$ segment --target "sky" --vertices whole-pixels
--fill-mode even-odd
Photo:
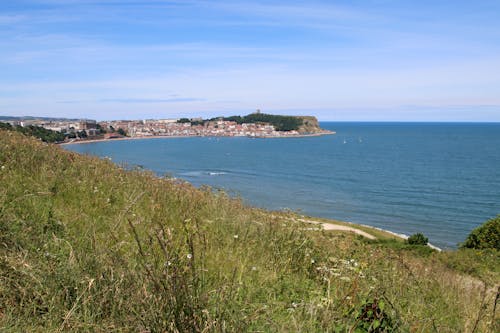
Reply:
[[[266,113],[297,115],[313,115],[324,121],[500,121],[500,1],[422,0],[418,1],[386,0],[319,1],[273,0],[268,1],[192,0],[1,0],[0,5],[0,115],[87,118],[100,120],[226,116],[251,113],[258,109]]]

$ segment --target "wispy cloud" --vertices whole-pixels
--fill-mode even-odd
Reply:
[[[17,23],[25,20],[27,16],[23,15],[0,15],[0,25],[9,25]]]
[[[112,99],[106,98],[108,99],[102,99],[97,102],[112,103],[134,103],[132,104],[139,103],[139,104],[146,103],[176,103],[195,102],[199,102],[206,101],[206,99],[200,98],[171,98],[167,99],[155,98],[110,98]]]

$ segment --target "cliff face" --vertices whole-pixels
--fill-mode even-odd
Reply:
[[[321,132],[322,130],[319,125],[319,123],[316,117],[312,116],[300,116],[296,118],[298,118],[302,119],[303,123],[303,125],[298,129],[299,133],[304,134],[312,134]]]

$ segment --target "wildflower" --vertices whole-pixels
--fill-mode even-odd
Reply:
[[[192,254],[188,253],[187,256],[188,259],[192,259],[193,255],[192,257]]]
[[[315,260],[313,259],[311,259],[311,264],[314,264],[315,262]]]
[[[1,170],[4,170],[5,168],[5,166],[3,164],[1,167]]]
[[[238,239],[239,236],[236,234],[232,237],[235,239]]]
[[[168,267],[172,265],[171,261],[167,261],[165,264],[166,267]]]
[[[256,271],[257,269],[256,265],[255,267],[254,265],[251,269],[252,271]]]

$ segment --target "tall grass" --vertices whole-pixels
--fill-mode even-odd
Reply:
[[[71,331],[94,332],[215,332],[258,331],[349,332],[362,329],[376,331],[386,324],[386,331],[431,332],[495,332],[500,328],[495,306],[498,284],[498,253],[493,252],[475,272],[467,272],[459,264],[470,252],[437,253],[425,254],[380,242],[370,242],[350,234],[307,231],[291,213],[268,212],[244,206],[239,200],[229,198],[225,193],[207,188],[197,189],[186,183],[157,177],[144,171],[127,171],[108,161],[64,151],[60,147],[44,144],[11,132],[0,131],[0,329],[7,332],[39,331],[44,332]],[[376,307],[377,316],[365,309]]]

